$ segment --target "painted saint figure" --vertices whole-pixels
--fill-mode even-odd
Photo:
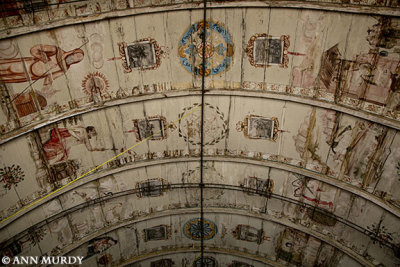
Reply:
[[[53,45],[43,45],[39,44],[32,47],[30,50],[32,57],[15,58],[5,59],[0,59],[0,80],[4,83],[19,83],[38,80],[44,78],[43,88],[41,92],[50,96],[56,92],[50,92],[50,91],[53,80],[64,74],[70,67],[73,64],[79,63],[84,58],[84,52],[79,48],[69,51],[65,51],[58,47]]]
[[[75,145],[81,144],[85,145],[88,151],[104,151],[104,148],[93,148],[91,145],[89,140],[93,137],[97,135],[95,128],[93,126],[89,126],[85,128],[84,127],[64,128],[56,128],[50,131],[50,138],[43,146],[45,156],[51,165],[65,161],[68,159],[69,152],[71,147]]]

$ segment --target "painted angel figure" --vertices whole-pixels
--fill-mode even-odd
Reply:
[[[39,44],[34,46],[30,50],[32,57],[0,59],[0,81],[4,83],[19,83],[33,81],[41,79],[44,79],[43,87],[41,93],[47,96],[52,96],[56,91],[51,91],[51,86],[54,80],[64,74],[69,69],[71,65],[78,63],[84,58],[84,52],[79,48],[69,51],[65,51],[58,47],[53,45],[45,45]]]

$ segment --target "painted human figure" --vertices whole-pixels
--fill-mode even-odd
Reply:
[[[44,78],[43,88],[41,92],[50,96],[57,91],[50,92],[52,81],[65,73],[70,67],[73,64],[79,63],[84,58],[84,52],[79,48],[69,51],[65,51],[58,47],[53,45],[43,45],[39,44],[32,47],[30,50],[32,57],[15,58],[7,59],[0,59],[0,80],[4,83],[19,83],[37,80]]]
[[[84,127],[64,128],[56,128],[52,130],[50,134],[50,138],[43,146],[44,152],[47,159],[51,165],[61,162],[66,161],[68,158],[69,152],[71,147],[75,145],[84,144],[88,151],[104,151],[104,148],[93,148],[90,143],[91,138],[97,135],[95,128],[93,126],[89,126],[85,128]]]

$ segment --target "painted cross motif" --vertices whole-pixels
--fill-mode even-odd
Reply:
[[[12,166],[8,166],[3,168],[0,168],[0,181],[4,183],[3,187],[7,190],[11,190],[12,185],[17,186],[17,184],[23,180],[24,180],[25,175],[23,170],[22,169],[19,165],[15,165],[13,164]]]
[[[203,30],[204,22],[199,22],[192,24],[184,34],[179,43],[178,51],[181,63],[186,70],[196,75],[201,75],[202,70],[203,52],[203,36],[206,40],[205,47],[205,76],[215,75],[224,71],[232,64],[234,50],[234,46],[230,35],[224,27],[218,23],[210,21],[206,21],[206,31]]]
[[[252,66],[259,67],[271,66],[276,65],[282,68],[287,68],[289,59],[288,58],[288,48],[290,44],[289,40],[289,36],[283,35],[280,37],[273,37],[264,33],[262,34],[256,34],[250,38],[246,51],[250,62]]]

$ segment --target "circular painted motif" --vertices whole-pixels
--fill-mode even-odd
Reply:
[[[186,70],[197,75],[201,75],[203,55],[202,56],[203,44],[202,39],[205,33],[206,40],[205,55],[205,76],[214,75],[226,70],[232,62],[234,51],[234,46],[232,41],[230,35],[225,28],[217,23],[210,21],[206,21],[206,31],[204,34],[203,26],[203,22],[199,22],[192,25],[190,27],[184,34],[178,46],[179,55],[181,63]]]
[[[86,76],[82,82],[82,88],[85,94],[89,96],[93,96],[94,94],[107,95],[108,95],[109,82],[108,81],[104,74],[100,73],[101,72],[98,72],[94,73],[90,73]]]
[[[204,135],[204,145],[213,145],[217,143],[226,136],[228,128],[228,123],[224,119],[224,114],[220,111],[218,107],[213,106],[205,102],[204,107],[204,123],[203,127]],[[184,140],[194,145],[201,145],[201,104],[196,103],[192,106],[184,108],[183,112],[179,114],[179,136],[184,138]]]
[[[199,218],[194,218],[196,219],[192,219],[185,223],[184,228],[183,226],[183,231],[186,237],[191,239],[193,240],[200,241],[201,239],[201,219]],[[217,226],[212,221],[205,219],[203,221],[203,226],[204,240],[208,240],[213,238],[217,233]]]

